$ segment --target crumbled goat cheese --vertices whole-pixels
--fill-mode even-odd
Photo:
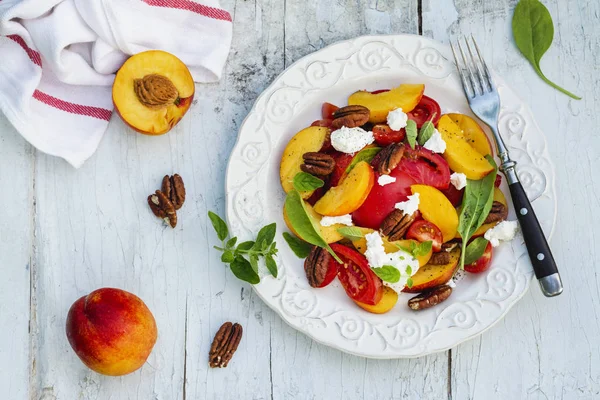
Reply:
[[[401,108],[396,108],[398,109],[393,110],[388,113],[387,120],[388,126],[393,130],[397,131],[407,126],[408,117],[406,113],[403,112]]]
[[[435,153],[444,153],[446,149],[446,143],[437,129],[435,129],[434,132],[424,145],[423,147]]]
[[[467,182],[467,178],[465,174],[463,173],[458,173],[454,172],[450,177],[450,181],[453,186],[458,190],[460,190],[466,187]]]
[[[502,221],[492,228],[485,232],[484,237],[486,239],[491,243],[493,247],[498,247],[501,241],[508,241],[512,240],[515,236],[518,229],[517,221]]]
[[[395,204],[395,208],[403,211],[405,214],[410,215],[414,214],[418,209],[420,201],[420,197],[419,193],[416,193],[408,197],[408,200],[401,202]]]
[[[374,141],[373,133],[365,130],[359,127],[350,128],[344,127],[341,128],[332,132],[330,137],[332,146],[338,151],[349,154],[356,153],[366,146],[373,143]]]
[[[337,224],[342,224],[348,226],[353,226],[352,217],[349,213],[345,215],[332,217],[328,216],[323,216],[320,222],[321,226],[326,227],[331,226]]]
[[[378,179],[378,183],[380,186],[384,186],[389,184],[392,183],[396,182],[396,178],[388,175],[381,175]]]

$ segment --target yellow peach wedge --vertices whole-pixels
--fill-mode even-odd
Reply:
[[[325,227],[320,225],[320,221],[322,216],[315,212],[312,206],[305,202],[305,207],[308,214],[315,222],[323,239],[328,243],[334,243],[339,241],[344,238],[336,229],[346,226],[341,224],[336,224],[329,226]],[[290,222],[288,218],[284,206],[284,212],[283,214],[284,220],[289,229],[297,236],[300,237]]]
[[[419,193],[419,209],[424,219],[436,225],[441,230],[443,237],[443,241],[446,242],[454,238],[458,227],[458,214],[452,204],[444,194],[437,189],[433,187],[425,185],[411,185],[412,194]]]
[[[473,148],[483,155],[492,155],[492,146],[489,139],[479,124],[472,118],[466,115],[457,113],[446,114],[453,122],[459,126],[463,133],[462,136]]]
[[[301,170],[301,166],[304,162],[303,155],[308,152],[317,152],[321,149],[326,138],[330,131],[328,128],[315,126],[304,129],[297,133],[288,143],[283,153],[280,164],[280,178],[282,187],[286,193],[293,189],[293,179]],[[301,192],[301,197],[305,199],[310,197],[314,191]]]
[[[458,267],[461,251],[458,247],[450,252],[450,263],[439,265],[428,264],[418,270],[412,277],[413,284],[411,288],[405,287],[402,292],[413,293],[418,293],[431,288],[444,284],[450,280]]]
[[[374,184],[375,180],[375,175],[371,166],[365,161],[359,162],[339,184],[338,186],[330,188],[321,199],[318,200],[313,209],[321,215],[330,216],[339,216],[351,213],[356,210],[364,203]]]
[[[451,120],[449,116],[445,115],[439,120],[437,128],[446,144],[446,150],[443,155],[448,164],[453,171],[465,174],[468,179],[475,180],[481,179],[491,172],[494,168],[481,153],[476,150],[468,141],[464,139],[463,132],[459,126]]]
[[[348,99],[348,105],[361,105],[370,109],[370,117],[369,122],[374,123],[379,123],[386,122],[388,113],[395,109],[400,108],[405,112],[410,112],[415,108],[423,96],[424,88],[424,84],[403,84],[388,91],[375,94],[365,91],[358,91],[352,94]]]
[[[355,302],[358,306],[369,312],[377,314],[383,314],[388,312],[394,307],[397,302],[398,298],[398,294],[392,289],[388,287],[384,286],[383,289],[383,294],[381,299],[376,305],[371,305],[364,303],[356,301]]]
[[[411,241],[418,245],[418,242],[414,240],[401,240],[390,242],[387,237],[383,237],[382,239],[385,252],[390,253],[396,252],[400,249],[398,246],[409,249],[411,246]],[[366,240],[364,237],[364,235],[375,232],[373,229],[361,227],[355,227],[360,230],[363,236],[362,238],[352,241],[352,243],[356,250],[363,254],[365,253],[367,246]],[[428,262],[432,255],[432,249],[427,254],[420,256],[416,257],[419,262],[420,267],[424,266]]]

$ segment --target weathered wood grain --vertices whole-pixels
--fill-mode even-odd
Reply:
[[[565,2],[556,0],[544,2],[553,16],[556,30],[554,44],[543,60],[542,68],[551,79],[585,98],[581,101],[572,100],[543,83],[518,52],[512,41],[510,26],[515,1],[490,2],[461,0],[425,0],[423,4],[423,33],[442,41],[459,34],[474,34],[484,50],[486,58],[532,109],[539,124],[546,133],[549,151],[556,166],[556,184],[559,210],[551,245],[565,284],[565,292],[559,298],[547,299],[542,296],[535,280],[524,299],[495,327],[480,337],[462,345],[452,351],[452,395],[454,399],[555,399],[594,399],[600,397],[600,356],[598,340],[600,330],[597,313],[600,295],[596,261],[600,258],[597,244],[600,215],[596,167],[600,152],[600,140],[597,134],[597,110],[600,99],[600,85],[596,76],[599,62],[600,38],[598,31],[600,3],[591,1]]]
[[[0,281],[0,362],[3,372],[0,376],[0,386],[2,390],[2,397],[9,399],[25,399],[29,392],[29,375],[36,372],[30,362],[29,319],[35,319],[35,315],[30,315],[30,276],[35,262],[31,253],[34,233],[32,221],[34,211],[33,184],[34,164],[33,148],[20,137],[4,116],[0,115],[0,186],[4,195],[0,215],[0,254],[2,277]]]

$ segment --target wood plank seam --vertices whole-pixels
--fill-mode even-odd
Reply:
[[[36,357],[38,346],[37,304],[36,290],[37,286],[37,213],[36,179],[37,159],[38,152],[34,151],[32,155],[33,159],[32,164],[32,182],[30,187],[31,193],[31,210],[30,214],[31,238],[31,246],[29,258],[30,273],[29,298],[29,325],[28,329],[29,335],[29,364],[30,368],[29,381],[29,397],[36,400],[38,397]]]

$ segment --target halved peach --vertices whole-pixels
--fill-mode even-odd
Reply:
[[[419,193],[419,209],[424,219],[436,225],[441,230],[443,237],[443,241],[446,242],[454,238],[458,227],[458,215],[455,208],[445,195],[437,189],[433,187],[425,185],[411,185],[412,194]]]
[[[365,91],[358,91],[352,94],[348,100],[348,105],[361,105],[367,107],[370,111],[370,117],[369,122],[374,123],[379,123],[386,122],[388,113],[395,109],[400,108],[405,112],[412,111],[420,101],[424,91],[424,84],[401,84],[401,85],[388,91],[375,94]]]
[[[321,149],[326,138],[330,131],[329,128],[315,126],[311,126],[300,131],[289,141],[282,155],[280,166],[280,173],[281,185],[286,193],[290,191],[294,188],[293,183],[293,179],[301,170],[301,166],[304,162],[303,155],[308,152],[317,152]],[[306,199],[312,195],[313,191],[301,192],[302,198]]]
[[[377,314],[383,314],[389,311],[394,307],[397,302],[398,298],[398,294],[392,289],[384,285],[383,290],[383,294],[381,299],[378,303],[374,305],[370,305],[362,302],[354,301],[358,306],[369,312]]]
[[[405,287],[402,292],[413,293],[418,293],[423,291],[446,283],[451,279],[459,265],[461,249],[457,247],[450,252],[450,260],[449,264],[437,265],[428,264],[418,270],[412,277],[413,284],[411,288]]]
[[[410,249],[412,241],[415,245],[419,243],[415,240],[401,240],[390,242],[386,237],[382,237],[384,249],[386,253],[391,253],[399,251],[399,247]],[[351,242],[356,250],[363,254],[366,252],[367,246],[366,240],[364,237]],[[424,266],[428,262],[432,255],[432,249],[427,254],[420,256],[416,257],[419,262],[419,266]],[[361,227],[355,227],[360,230],[363,236],[370,233],[375,232],[373,229]]]
[[[358,163],[338,185],[329,189],[322,198],[318,200],[314,206],[314,210],[321,215],[330,216],[338,216],[351,213],[356,210],[364,203],[374,184],[375,180],[375,175],[372,168],[369,163],[362,161]]]
[[[488,137],[478,123],[472,118],[466,115],[457,113],[451,113],[446,115],[456,124],[457,124],[462,131],[463,138],[476,150],[483,155],[492,155],[492,146]]]
[[[179,122],[190,106],[195,92],[195,85],[192,77],[186,65],[174,55],[160,50],[150,50],[131,56],[117,72],[112,89],[112,98],[116,111],[126,124],[140,133],[151,135],[160,135],[166,133]]]
[[[327,227],[320,225],[320,221],[322,217],[315,211],[311,205],[305,202],[305,207],[308,214],[315,222],[317,227],[319,228],[320,233],[324,240],[328,243],[334,243],[339,241],[344,238],[336,229],[346,226],[341,224],[335,224]],[[284,207],[283,217],[285,222],[288,227],[296,236],[300,237],[289,220]]]
[[[486,231],[494,227],[499,222],[491,222],[493,223],[484,224],[479,228],[475,231],[472,237],[476,237],[483,236]],[[507,201],[502,191],[498,188],[494,188],[494,196],[493,200],[501,203],[508,207]],[[457,231],[455,238],[461,239],[460,235]]]
[[[464,139],[463,132],[459,126],[452,121],[448,115],[445,115],[439,120],[437,128],[446,144],[446,150],[443,154],[444,159],[446,160],[453,171],[465,174],[468,179],[477,180],[481,179],[491,172],[494,168],[481,153],[480,153]]]

